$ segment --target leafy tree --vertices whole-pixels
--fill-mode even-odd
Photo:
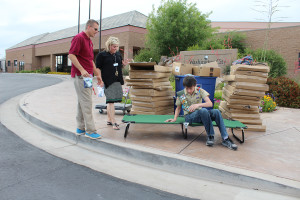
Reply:
[[[244,34],[232,31],[232,32],[225,33],[215,34],[208,38],[204,41],[200,41],[196,44],[192,46],[187,49],[188,51],[199,50],[222,49],[238,49],[238,53],[242,56],[238,56],[241,57],[245,54],[246,45],[245,41],[246,39],[246,35]]]
[[[187,0],[162,0],[162,3],[157,10],[153,9],[148,18],[147,24],[147,28],[148,32],[146,38],[146,47],[147,47],[158,54],[161,55],[173,56],[181,51],[186,50],[190,46],[192,46],[199,41],[204,41],[211,36],[215,29],[211,28],[210,22],[207,18],[210,14],[203,14],[196,8],[196,4],[187,3]]]
[[[255,2],[259,3],[258,4],[254,6],[261,9],[252,9],[264,15],[265,17],[264,21],[267,20],[267,27],[265,35],[265,38],[263,46],[261,53],[261,60],[266,61],[267,51],[269,40],[269,34],[271,27],[272,21],[273,23],[273,18],[276,13],[280,11],[279,7],[288,7],[286,6],[280,6],[279,3],[280,0],[256,0]]]

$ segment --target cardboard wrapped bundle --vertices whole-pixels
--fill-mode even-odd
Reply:
[[[238,120],[245,124],[249,128],[246,130],[255,131],[266,131],[266,126],[262,124],[262,120],[259,113],[259,107],[261,100],[265,93],[269,88],[267,84],[266,85],[269,70],[270,70],[268,66],[264,65],[244,65],[238,64],[231,67],[230,75],[224,76],[224,81],[227,83],[223,90],[222,96],[225,101],[221,101],[219,108],[224,118],[229,119]]]
[[[127,85],[133,87],[130,91],[130,96],[132,103],[132,107],[131,114],[143,114],[155,115],[174,114],[174,99],[173,101],[174,92],[171,85],[169,81],[169,77],[172,71],[172,67],[156,65],[156,62],[150,63],[130,63],[129,77],[125,79]]]

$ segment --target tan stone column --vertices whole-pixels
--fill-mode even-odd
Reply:
[[[56,55],[52,54],[50,54],[50,67],[52,72],[56,72]]]

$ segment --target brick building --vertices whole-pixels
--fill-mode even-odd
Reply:
[[[71,64],[67,57],[72,38],[78,33],[78,26],[68,28],[50,33],[41,34],[30,38],[6,50],[6,64],[8,72],[14,72],[20,70],[35,70],[46,66],[50,66],[52,71],[69,71]],[[120,39],[120,48],[121,52],[125,58],[132,58],[136,54],[138,50],[144,47],[145,40],[147,16],[135,11],[125,13],[102,19],[101,48],[102,50],[108,37],[112,35]],[[286,23],[272,23],[272,27],[270,30],[269,43],[268,48],[276,51],[281,54],[287,63],[288,74],[293,75],[299,72],[300,42],[299,38],[300,34],[300,22]],[[246,44],[253,49],[261,48],[263,47],[266,31],[267,23],[261,22],[212,22],[211,27],[220,27],[219,32],[225,32],[235,30],[247,34]],[[92,39],[94,46],[94,50],[95,56],[99,51],[99,33]],[[85,24],[80,25],[80,31],[84,30]]]
[[[13,72],[21,70],[34,70],[48,66],[50,66],[52,71],[70,71],[71,64],[67,57],[72,38],[78,33],[78,26],[68,28],[50,33],[41,34],[30,38],[6,50],[6,59],[8,72]],[[146,30],[145,26],[147,18],[146,16],[136,11],[132,11],[126,13],[102,19],[101,49],[104,49],[106,40],[112,35],[119,38],[120,42],[120,50],[124,58],[131,58],[136,54],[139,49],[144,47]],[[94,45],[94,54],[97,55],[99,51],[99,34],[98,32],[92,40]],[[80,24],[80,31],[85,30],[85,24]]]

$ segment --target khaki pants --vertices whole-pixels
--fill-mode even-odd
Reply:
[[[83,78],[79,77],[81,76],[75,76],[74,84],[78,99],[77,108],[77,117],[76,115],[77,127],[79,129],[84,130],[88,133],[92,133],[96,132],[92,111],[92,88],[84,88]]]

